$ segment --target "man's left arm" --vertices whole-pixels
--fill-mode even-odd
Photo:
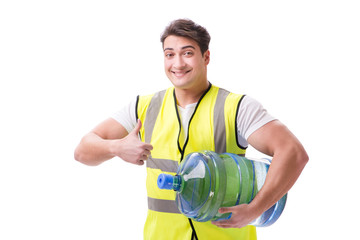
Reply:
[[[287,193],[294,184],[308,161],[308,156],[304,148],[297,138],[289,131],[287,127],[277,120],[274,120],[264,125],[249,136],[248,140],[249,144],[259,151],[273,157],[264,185],[250,204],[242,204],[237,206],[218,209],[220,213],[232,212],[232,217],[228,220],[215,221],[214,224],[220,227],[229,228],[240,228],[245,226],[255,219],[268,209]]]

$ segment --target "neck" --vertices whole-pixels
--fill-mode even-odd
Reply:
[[[211,85],[210,84],[207,80],[206,84],[204,84],[201,86],[194,88],[188,89],[184,89],[176,88],[175,86],[175,93],[178,106],[185,107],[190,104],[198,102],[203,94],[204,94],[209,87]]]

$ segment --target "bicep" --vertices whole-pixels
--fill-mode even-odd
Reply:
[[[119,139],[123,138],[128,135],[128,131],[126,130],[124,126],[122,126],[119,122],[112,118],[109,118],[102,122],[93,129],[92,132],[104,139]]]
[[[251,134],[248,139],[249,144],[259,151],[270,156],[274,156],[277,151],[290,147],[292,148],[301,145],[297,139],[289,130],[284,124],[277,120],[274,120],[264,125]]]

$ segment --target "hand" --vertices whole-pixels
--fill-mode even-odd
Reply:
[[[153,148],[151,144],[145,143],[140,140],[138,135],[140,130],[142,126],[142,124],[140,120],[138,120],[137,124],[133,130],[125,137],[124,138],[117,141],[118,145],[117,144],[115,152],[116,151],[115,155],[119,156],[121,158],[125,161],[131,163],[139,165],[143,165],[145,160],[147,160],[151,152],[150,152]]]
[[[232,214],[230,219],[224,220],[212,221],[212,225],[213,224],[219,227],[226,228],[241,228],[246,226],[257,217],[257,215],[251,208],[249,204],[242,204],[236,206],[230,207],[226,207],[220,208],[218,212],[222,214],[231,212]]]

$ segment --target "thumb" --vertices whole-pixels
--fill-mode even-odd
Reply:
[[[131,133],[137,135],[139,133],[142,126],[142,123],[140,119],[139,120],[138,118],[137,123],[135,127],[132,131]]]

